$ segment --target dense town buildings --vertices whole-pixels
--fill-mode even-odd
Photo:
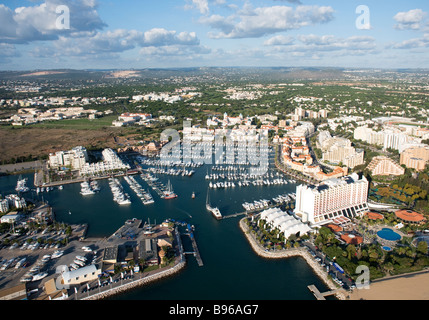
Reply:
[[[366,142],[372,144],[383,146],[383,149],[392,149],[397,150],[400,152],[413,145],[420,144],[423,138],[414,137],[406,132],[394,127],[386,128],[380,131],[374,131],[373,129],[366,127],[357,127],[354,131],[354,139],[361,140]]]
[[[322,131],[319,135],[318,143],[323,153],[322,156],[322,161],[326,161],[332,163],[339,164],[341,163],[346,166],[352,168],[356,166],[364,163],[364,151],[360,149],[356,149],[351,145],[351,141],[345,138],[333,137],[327,131]]]

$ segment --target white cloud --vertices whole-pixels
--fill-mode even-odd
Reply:
[[[16,8],[14,11],[4,5],[0,4],[0,41],[11,43],[27,43],[40,40],[55,40],[62,36],[67,35],[72,36],[81,32],[89,32],[101,29],[107,25],[99,18],[96,8],[96,2],[92,0],[78,0],[66,2],[70,13],[70,29],[60,29],[57,25],[57,21],[63,12],[57,13],[57,9],[60,5],[64,5],[64,1],[56,0],[45,0],[42,4],[34,6]]]
[[[407,40],[402,41],[404,42],[399,43],[395,43],[388,46],[386,47],[388,48],[401,49],[407,49],[424,48],[428,48],[429,46],[429,32],[428,34],[424,34],[423,37],[419,38],[415,38]]]
[[[422,23],[428,14],[421,9],[415,9],[407,12],[401,12],[397,13],[394,17],[394,19],[397,23],[395,26],[396,29],[402,30],[409,29],[414,30],[418,30],[422,27]]]
[[[195,32],[182,32],[178,34],[174,31],[170,31],[162,28],[155,28],[145,32],[144,35],[142,45],[147,46],[157,46],[177,44],[190,45],[199,45],[199,40],[197,37]]]
[[[200,22],[208,25],[215,29],[221,30],[220,32],[208,34],[212,38],[236,38],[255,38],[283,31],[302,28],[303,27],[320,23],[325,23],[332,20],[334,11],[331,7],[325,6],[299,6],[294,9],[288,6],[282,6],[262,7],[254,9],[248,5],[234,15],[226,17],[216,15],[201,18]]]
[[[286,2],[300,4],[301,4],[301,1],[299,0],[275,0],[273,1]]]
[[[206,14],[210,11],[209,10],[208,0],[192,0],[193,5],[199,10],[201,14]]]
[[[84,57],[101,57],[105,58],[118,57],[118,54],[138,48],[142,48],[143,52],[156,52],[160,54],[172,55],[175,50],[177,53],[180,49],[184,54],[192,52],[204,53],[205,49],[199,45],[199,40],[195,32],[182,32],[178,33],[173,30],[168,30],[161,28],[155,28],[144,32],[134,30],[118,29],[111,31],[82,34],[80,37],[61,37],[50,46],[36,47],[31,56],[40,58],[51,57],[71,56]]]
[[[297,36],[295,41],[292,37],[277,36],[269,39],[265,42],[265,45],[273,47],[273,52],[285,52],[302,53],[310,55],[325,52],[343,52],[351,55],[355,55],[365,53],[372,53],[376,52],[376,43],[374,38],[369,36],[353,36],[346,38],[342,38],[331,35],[326,35],[320,36],[312,34],[308,35],[301,35]]]
[[[288,45],[292,44],[295,40],[294,37],[290,36],[279,35],[271,38],[264,42],[264,45],[268,46],[283,45]]]

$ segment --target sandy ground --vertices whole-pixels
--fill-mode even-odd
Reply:
[[[49,153],[61,150],[68,150],[78,145],[82,145],[88,147],[92,145],[97,146],[102,145],[108,147],[115,147],[114,136],[114,131],[110,129],[102,130],[83,130],[61,129],[28,128],[26,129],[8,130],[4,129],[0,130],[0,151],[0,165],[2,160],[9,160],[13,158],[31,155],[36,156],[48,155]]]
[[[397,278],[378,281],[371,283],[369,289],[355,289],[354,291],[350,296],[350,300],[362,300],[360,299],[369,300],[429,300],[429,272],[423,274],[409,275]]]

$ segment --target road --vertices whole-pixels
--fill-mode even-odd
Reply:
[[[331,278],[337,278],[343,282],[346,286],[345,288],[348,289],[353,283],[350,278],[349,279],[346,275],[342,274],[331,264],[332,262],[324,253],[319,250],[318,249],[313,243],[307,241],[303,243],[303,244],[310,249],[310,253],[315,258],[313,259],[319,258],[320,260],[319,264],[325,264],[326,271],[333,277]]]

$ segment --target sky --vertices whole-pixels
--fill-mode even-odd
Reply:
[[[0,1],[0,70],[71,69],[122,69],[243,66],[248,67],[269,67],[273,66],[298,67],[395,68],[429,68],[429,0],[194,0],[19,0]]]

